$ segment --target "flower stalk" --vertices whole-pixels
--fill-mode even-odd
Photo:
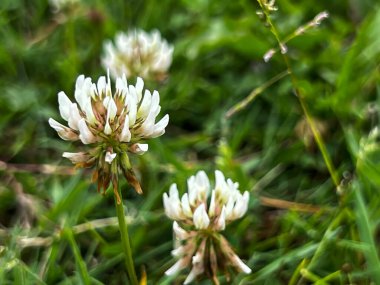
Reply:
[[[118,195],[114,195],[116,211],[118,219],[119,229],[121,237],[122,246],[125,256],[125,263],[129,278],[132,285],[138,285],[138,280],[136,275],[130,242],[128,230],[126,221],[125,216],[124,206],[122,200],[122,195],[119,186],[114,187],[114,191],[117,191]],[[119,196],[120,202],[118,199]]]

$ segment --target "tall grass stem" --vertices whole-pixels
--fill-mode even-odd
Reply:
[[[291,80],[295,94],[299,100],[301,106],[306,118],[308,124],[312,132],[319,149],[321,152],[324,160],[334,184],[338,189],[339,183],[338,176],[328,152],[326,146],[320,133],[316,126],[314,121],[308,109],[304,99],[303,95],[298,86],[297,79],[292,71],[289,59],[286,52],[281,52],[282,56],[287,68],[291,78]],[[269,26],[271,32],[277,40],[280,49],[284,44],[281,40],[278,33],[276,28],[272,22],[270,16],[268,12],[265,8],[261,0],[257,0],[264,14],[265,14],[266,22]]]

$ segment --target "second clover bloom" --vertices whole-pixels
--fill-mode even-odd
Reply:
[[[204,171],[199,171],[195,176],[191,176],[187,182],[189,191],[180,198],[176,184],[172,184],[168,193],[163,194],[163,201],[166,215],[174,221],[173,228],[176,240],[176,248],[171,252],[178,260],[171,268],[166,271],[166,275],[173,275],[186,268],[192,268],[184,283],[187,284],[191,282],[199,275],[205,275],[211,278],[217,283],[217,274],[218,270],[226,271],[226,267],[232,267],[237,271],[249,274],[252,270],[236,255],[226,239],[219,233],[231,222],[242,217],[248,210],[249,194],[246,190],[242,195],[238,189],[238,183],[234,183],[229,179],[226,180],[222,172],[218,171],[215,172],[216,181],[215,187],[211,189],[209,180]]]
[[[90,148],[85,152],[63,153],[63,157],[70,159],[76,166],[83,167],[96,166],[93,179],[98,182],[98,190],[106,190],[112,180],[114,187],[115,195],[119,196],[115,190],[118,180],[118,171],[121,170],[128,181],[135,188],[137,192],[142,193],[141,188],[134,174],[130,164],[127,152],[141,154],[148,150],[148,145],[144,143],[147,139],[162,136],[170,118],[167,114],[160,120],[155,122],[161,108],[159,104],[160,99],[158,91],[144,90],[144,81],[138,77],[135,85],[128,85],[125,75],[116,78],[116,87],[113,93],[109,77],[101,76],[95,84],[91,78],[80,75],[76,81],[74,97],[74,102],[62,91],[58,93],[59,110],[62,118],[67,122],[67,126],[62,124],[51,118],[49,120],[50,126],[55,129],[62,139],[72,141],[79,141]]]
[[[124,73],[128,78],[131,76],[139,76],[145,79],[149,79],[162,80],[166,78],[167,72],[172,62],[173,46],[169,45],[166,40],[162,39],[159,31],[155,30],[150,33],[140,30],[133,30],[128,33],[119,32],[115,38],[115,45],[111,41],[107,41],[104,46],[105,53],[101,60],[104,68],[109,69],[112,77],[120,76]]]

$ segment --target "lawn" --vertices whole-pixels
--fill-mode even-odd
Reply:
[[[191,284],[380,284],[379,242],[380,206],[380,5],[376,0],[330,1],[250,1],[164,0],[94,1],[0,0],[0,284],[137,284],[130,273],[135,270],[139,284],[183,284],[193,268],[201,268]],[[58,102],[58,93],[63,90],[68,98],[84,110],[86,103],[81,103],[75,94],[77,78],[83,74],[95,83],[110,70],[112,91],[116,92],[116,72],[105,59],[108,43],[115,43],[115,36],[121,32],[135,35],[140,31],[158,31],[172,53],[168,52],[167,65],[150,73],[136,65],[126,74],[130,92],[137,89],[139,77],[143,78],[145,90],[158,91],[160,107],[156,123],[168,113],[170,122],[160,135],[149,134],[149,126],[135,125],[132,132],[130,105],[125,104],[132,138],[129,142],[121,129],[124,124],[117,99],[118,139],[110,145],[98,142],[108,136],[106,130],[100,137],[84,136],[83,128],[74,130],[75,141],[64,141],[49,124],[49,118],[65,124]],[[181,196],[198,188],[186,180],[204,170],[214,191],[217,169],[239,185],[236,193],[226,195],[248,203],[241,216],[226,220],[225,230],[220,217],[228,212],[227,201],[221,202],[215,217],[194,207],[188,220],[168,214],[168,208],[178,206],[174,198],[164,206],[163,196],[175,182]],[[165,274],[179,258],[170,254],[178,244],[178,231],[173,235],[173,220],[181,221],[185,229],[207,238],[201,264],[194,261],[195,249],[186,248],[190,262],[172,275]],[[95,161],[72,164],[62,153],[88,151],[99,146]],[[111,104],[105,103],[94,111],[112,124]],[[233,265],[226,254],[230,248],[251,271]],[[200,203],[211,208],[212,195],[210,190]],[[133,257],[127,259],[124,252],[129,237]],[[89,111],[80,111],[84,124],[90,125]],[[129,235],[119,234],[125,217]],[[144,112],[140,108],[137,114],[136,125]],[[128,154],[129,164],[121,159],[123,153]],[[208,214],[211,224],[203,226]],[[229,246],[217,246],[227,240]],[[202,248],[202,242],[197,239],[197,247]],[[59,2],[71,2],[58,7]]]

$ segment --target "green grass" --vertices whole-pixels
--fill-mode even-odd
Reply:
[[[380,10],[378,1],[277,1],[278,11],[271,14],[271,20],[281,41],[321,11],[328,10],[330,17],[319,26],[289,41],[285,58],[277,52],[267,64],[262,58],[266,51],[277,46],[276,38],[256,12],[261,9],[257,2],[245,0],[233,1],[151,1],[83,1],[81,7],[64,20],[52,12],[47,1],[1,0],[0,6],[0,284],[128,284],[111,189],[103,198],[97,192],[89,171],[73,171],[71,163],[60,157],[63,151],[72,151],[82,147],[60,140],[47,123],[49,117],[58,118],[57,93],[62,90],[72,98],[77,75],[84,74],[94,79],[105,73],[100,64],[103,40],[114,38],[116,31],[137,27],[147,30],[158,29],[175,48],[173,61],[168,79],[162,84],[146,80],[146,87],[160,91],[162,112],[171,115],[165,136],[149,141],[149,153],[131,159],[145,194],[139,197],[123,180],[121,184],[137,275],[146,272],[148,284],[181,284],[188,271],[173,279],[163,274],[173,263],[171,221],[163,215],[162,196],[173,182],[178,183],[181,194],[185,191],[186,179],[202,168],[212,177],[215,169],[221,169],[226,176],[240,183],[240,190],[251,190],[250,208],[245,216],[227,227],[224,233],[235,250],[253,270],[251,275],[238,274],[233,279],[233,284],[380,284],[379,237],[380,209],[380,139],[371,130],[379,125],[380,111]],[[225,116],[235,106],[236,113]],[[291,66],[292,76],[284,73]],[[198,284],[210,284],[207,279]],[[221,284],[227,284],[221,275]]]

